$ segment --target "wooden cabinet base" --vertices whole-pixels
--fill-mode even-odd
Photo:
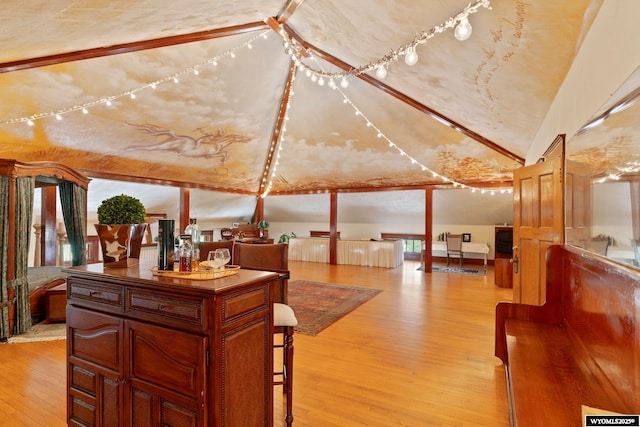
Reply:
[[[497,258],[494,260],[495,280],[495,285],[502,288],[513,288],[513,266],[508,258]]]
[[[271,284],[278,274],[259,271],[241,270],[235,275],[205,281],[153,276],[148,266],[113,269],[103,275],[101,263],[68,269],[67,344],[68,424],[73,426],[160,425],[205,427],[214,426],[273,426],[273,337]]]

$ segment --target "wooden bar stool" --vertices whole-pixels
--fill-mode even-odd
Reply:
[[[289,272],[288,267],[288,244],[258,244],[234,243],[232,263],[242,268],[276,272],[281,275],[274,283],[271,290],[274,302],[274,334],[282,335],[282,344],[275,344],[274,348],[282,349],[282,370],[274,373],[274,385],[282,385],[286,406],[285,422],[288,427],[292,425],[293,419],[292,409],[293,405],[293,360],[294,348],[293,341],[294,327],[298,324],[294,311],[287,304],[287,299]]]

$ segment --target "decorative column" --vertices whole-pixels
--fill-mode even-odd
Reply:
[[[39,222],[35,224],[34,223],[33,227],[35,231],[34,260],[34,266],[37,267],[41,266],[41,239],[43,226]]]
[[[64,266],[64,253],[63,246],[65,242],[66,238],[66,231],[64,227],[64,223],[59,222],[56,232],[57,237],[56,254],[56,266]]]

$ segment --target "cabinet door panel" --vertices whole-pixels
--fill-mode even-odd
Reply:
[[[178,427],[197,427],[199,416],[197,411],[185,407],[164,399],[146,391],[134,388],[131,390],[132,396],[132,426],[139,427],[169,426]]]
[[[130,376],[131,380],[140,380],[171,391],[196,398],[204,388],[204,380],[202,376],[205,367],[204,348],[205,338],[198,335],[186,333],[135,321],[128,321],[127,325],[128,345],[129,343]]]
[[[96,412],[95,401],[91,402],[73,394],[68,395],[69,420],[68,424],[71,426],[96,426]]]
[[[172,402],[163,400],[161,403],[161,421],[160,425],[167,426],[196,427],[198,424],[198,416],[197,412],[188,409],[182,406],[177,405]]]
[[[205,337],[135,321],[125,321],[127,340],[127,352],[129,357],[128,376],[130,380],[132,397],[132,416],[140,421],[140,425],[147,425],[145,420],[150,420],[154,425],[158,419],[160,425],[198,425],[204,423],[204,410],[207,394],[205,390],[207,371],[205,354],[207,341]]]
[[[225,426],[262,426],[271,425],[269,421],[273,414],[272,401],[272,331],[269,317],[264,317],[251,323],[224,333],[222,347],[225,368],[223,374],[220,393],[223,398],[223,417]],[[262,407],[258,402],[265,403]]]
[[[111,316],[74,307],[69,307],[67,311],[68,349],[69,357],[83,360],[99,366],[116,375],[122,371],[123,362],[122,355],[123,342],[122,331],[122,320]]]
[[[120,425],[122,389],[122,372],[123,324],[122,320],[109,316],[70,306],[67,310],[68,346],[68,364],[67,369],[69,393],[68,398],[68,411],[69,425],[116,427]]]
[[[115,380],[111,378],[105,377],[102,381],[101,405],[102,411],[101,410],[102,427],[119,427],[119,418],[121,414],[120,407],[121,409],[120,398],[121,394],[120,383],[117,379]]]
[[[132,426],[141,427],[151,427],[159,423],[154,418],[154,397],[151,393],[133,388],[131,391],[131,401],[132,409],[131,414]]]

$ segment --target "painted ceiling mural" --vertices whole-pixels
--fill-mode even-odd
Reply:
[[[511,180],[513,170],[520,165],[602,1],[538,2],[495,0],[468,17],[474,30],[467,41],[457,41],[451,29],[417,46],[418,63],[409,67],[402,56],[386,64],[387,76],[381,79],[371,70],[365,80],[350,76],[346,87],[328,80],[323,85],[306,69],[340,72],[338,61],[355,68],[377,60],[462,11],[468,2],[439,0],[400,2],[362,0],[266,1],[183,1],[153,0],[140,4],[123,0],[107,1],[27,0],[18,6],[6,1],[0,7],[7,24],[0,36],[0,66],[6,66],[0,76],[0,150],[3,156],[25,161],[44,160],[60,162],[95,176],[133,176],[153,182],[182,182],[209,189],[246,194],[260,194],[267,180],[273,193],[316,193],[334,189],[416,188],[433,183],[498,186]],[[174,45],[15,70],[10,65],[29,59],[166,37],[228,28],[224,36]],[[263,22],[278,15],[311,53],[289,81],[292,64],[284,38]],[[279,126],[281,103],[286,111]]]

